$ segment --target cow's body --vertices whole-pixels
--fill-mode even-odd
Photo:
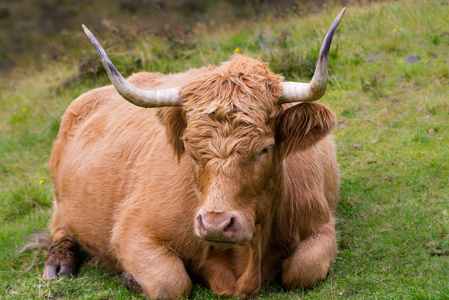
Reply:
[[[193,221],[201,202],[193,190],[194,182],[189,157],[185,154],[179,162],[167,139],[164,127],[157,116],[159,109],[146,109],[137,107],[123,100],[111,85],[84,94],[72,103],[63,117],[59,137],[52,154],[51,165],[56,197],[55,217],[52,227],[53,231],[61,226],[75,237],[77,241],[106,266],[120,272],[127,269],[126,263],[144,266],[145,262],[138,258],[146,256],[132,247],[141,241],[143,235],[151,237],[181,258],[190,274],[207,282],[211,281],[213,268],[223,268],[222,272],[231,273],[234,281],[246,270],[244,245],[225,249],[217,249],[194,236]],[[334,227],[332,213],[337,205],[339,179],[334,146],[329,136],[312,148],[289,157],[283,163],[283,179],[279,188],[280,205],[273,218],[272,227],[265,229],[269,236],[264,236],[261,265],[262,283],[268,283],[280,270],[281,263],[291,255],[295,248],[315,230],[315,223],[326,226],[332,231]],[[141,73],[132,76],[129,81],[139,87],[149,89],[171,84],[170,80],[188,81],[199,70],[177,75],[163,76],[159,74]],[[226,280],[226,276],[217,272],[215,281]],[[330,252],[328,262],[332,261],[334,253]],[[235,288],[235,282],[225,291]]]
[[[333,215],[338,201],[339,174],[333,141],[329,134],[335,123],[334,115],[326,106],[313,102],[281,105],[280,98],[298,100],[287,91],[282,77],[269,71],[266,64],[237,54],[232,60],[218,67],[208,67],[177,74],[137,73],[127,80],[140,91],[119,91],[129,101],[141,105],[140,90],[161,90],[162,98],[166,101],[166,89],[179,88],[180,107],[142,108],[125,101],[111,85],[85,93],[73,102],[64,115],[50,163],[56,200],[52,224],[53,244],[47,257],[44,277],[49,278],[74,274],[78,265],[78,249],[80,244],[105,266],[121,273],[127,286],[152,298],[173,298],[190,295],[193,279],[206,282],[217,295],[256,296],[261,286],[280,276],[285,288],[310,288],[325,277],[336,253],[335,219]],[[114,67],[103,61],[110,77],[119,76]],[[327,40],[320,56],[326,58],[331,41]],[[324,94],[323,86],[312,82],[312,89]],[[301,97],[310,98],[309,91],[298,93]],[[161,106],[158,101],[150,107]]]

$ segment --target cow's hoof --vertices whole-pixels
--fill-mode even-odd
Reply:
[[[46,262],[44,269],[43,278],[51,280],[52,279],[58,279],[60,275],[61,276],[65,276],[69,278],[76,274],[77,269],[73,266],[68,265],[64,264],[60,265],[52,264],[47,264]]]
[[[75,275],[79,267],[81,261],[80,256],[80,248],[77,242],[70,238],[63,238],[53,243],[53,244],[48,252],[44,268],[43,277],[45,279],[57,279],[61,276],[71,277]]]
[[[124,284],[127,288],[133,292],[138,294],[142,294],[143,292],[142,288],[141,287],[131,274],[124,272],[121,274],[121,278]]]

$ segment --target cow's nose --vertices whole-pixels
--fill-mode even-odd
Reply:
[[[232,213],[228,212],[211,212],[201,209],[198,213],[196,218],[196,222],[197,230],[201,237],[207,240],[221,242],[231,241],[233,237],[236,226],[236,217]]]

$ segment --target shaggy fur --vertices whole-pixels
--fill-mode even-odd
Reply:
[[[77,98],[69,107],[63,117],[59,134],[50,161],[56,199],[51,227],[55,245],[64,240],[75,240],[105,266],[117,272],[123,272],[124,282],[128,287],[151,297],[169,299],[188,296],[192,288],[192,279],[205,282],[217,295],[255,297],[262,286],[280,275],[285,288],[309,288],[324,278],[335,257],[336,247],[334,211],[338,200],[339,173],[335,155],[335,148],[329,133],[335,125],[335,117],[327,107],[318,103],[303,103],[281,107],[277,102],[282,94],[282,77],[272,73],[263,62],[237,54],[232,60],[217,67],[208,67],[177,74],[139,73],[127,79],[136,86],[145,89],[180,87],[183,107],[147,109],[134,106],[122,99],[112,86],[96,89]],[[232,235],[225,241],[208,241],[200,233],[200,211],[210,212],[215,218],[222,213],[232,214]],[[57,263],[62,268],[63,260],[49,252],[45,269]]]

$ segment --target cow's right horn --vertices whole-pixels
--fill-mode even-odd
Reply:
[[[127,82],[114,66],[108,57],[103,48],[95,37],[85,25],[82,25],[83,29],[94,46],[107,73],[112,83],[118,92],[128,101],[140,107],[148,107],[181,106],[179,92],[178,88],[174,88],[157,90],[143,90],[136,87]]]
[[[310,83],[288,82],[282,82],[281,84],[284,90],[283,94],[278,103],[300,102],[313,101],[320,99],[324,95],[327,88],[328,74],[328,56],[333,36],[345,12],[346,8],[344,8],[335,19],[324,39],[318,58],[314,75]]]

